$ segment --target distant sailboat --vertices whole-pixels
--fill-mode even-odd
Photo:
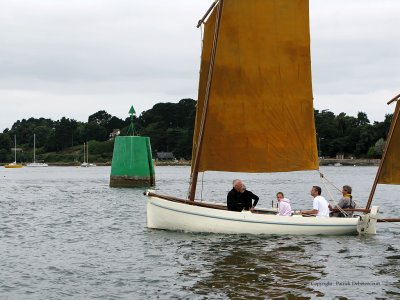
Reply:
[[[16,144],[17,146],[16,139],[16,135],[14,135],[14,162],[13,162],[9,164],[5,165],[5,168],[21,168],[23,167],[22,164],[17,164],[16,159]]]
[[[33,162],[31,163],[29,163],[25,166],[30,167],[48,167],[48,164],[46,163],[40,162],[36,162],[36,153],[35,155],[36,149],[36,136],[34,133],[34,153]]]
[[[88,143],[85,143],[83,144],[84,148],[83,155],[84,153],[83,162],[81,165],[81,167],[93,167],[97,165],[90,163],[89,164],[88,154],[89,156]]]

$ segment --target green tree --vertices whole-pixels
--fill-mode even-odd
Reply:
[[[334,113],[328,110],[322,110],[320,113],[319,110],[314,110],[316,131],[317,133],[317,141],[320,146],[319,152],[324,156],[332,156],[336,154],[335,147],[333,141],[337,135],[337,131],[335,117]]]
[[[36,136],[36,148],[44,147],[45,146],[49,143],[49,139],[53,130],[50,127],[46,126],[38,126],[34,128],[34,133]],[[33,137],[31,138],[32,142],[32,148],[33,146]]]
[[[357,126],[364,126],[370,124],[370,122],[368,118],[366,113],[362,112],[358,112],[357,117]]]
[[[355,147],[354,152],[353,151],[355,157],[364,157],[368,155],[368,151],[374,141],[374,135],[373,126],[369,124],[365,124],[356,129],[360,132],[357,136],[352,137],[352,140],[356,143]]]
[[[373,134],[374,128],[369,122],[367,115],[362,112],[358,113],[357,118],[341,113],[336,116],[331,112],[327,110],[319,111],[315,109],[315,121],[317,133],[317,141],[321,148],[320,150],[324,156],[333,157],[338,153],[343,153],[350,156],[366,156],[369,148],[371,147],[376,140]]]
[[[25,119],[16,121],[13,125],[10,132],[13,134],[16,134],[18,143],[20,145],[24,144],[28,147],[33,147],[33,135],[37,127],[44,127],[52,129],[54,125],[54,121],[50,119],[41,118],[37,119],[33,118]]]
[[[106,128],[96,122],[90,122],[83,124],[82,128],[81,137],[84,141],[96,140],[97,141],[106,141],[108,138],[108,132]]]
[[[135,125],[141,135],[150,137],[153,151],[158,151],[173,152],[176,158],[177,157],[191,158],[192,139],[195,115],[195,109],[196,101],[192,99],[183,99],[176,103],[159,103],[153,106],[153,108],[142,113],[139,117],[137,121],[138,126]]]
[[[13,144],[11,137],[6,133],[0,133],[0,162],[5,162],[9,161],[10,154],[11,148]]]
[[[129,126],[129,121],[128,123],[125,121],[121,119],[114,116],[109,120],[107,127],[108,131],[108,133],[110,133],[115,129],[120,129],[120,130],[124,128],[125,127]]]
[[[393,114],[386,114],[383,122],[374,122],[373,126],[374,128],[375,137],[375,141],[382,137],[383,138],[386,140],[387,139],[387,135],[389,131],[391,122],[393,117]]]
[[[374,148],[374,155],[379,158],[382,157],[383,151],[384,151],[385,143],[386,143],[384,139],[382,138],[381,138],[375,143]]]
[[[108,127],[108,125],[110,121],[112,118],[113,117],[104,110],[101,110],[89,116],[88,121],[88,123],[94,122],[101,126],[106,127]]]
[[[57,151],[62,150],[68,147],[70,147],[74,145],[74,134],[76,134],[76,130],[78,126],[78,122],[76,120],[65,118],[67,117],[62,117],[59,121],[55,122],[54,135],[54,141],[55,145],[54,145]]]

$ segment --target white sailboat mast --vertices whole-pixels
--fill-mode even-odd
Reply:
[[[14,135],[14,160],[16,163],[16,135]]]
[[[35,140],[36,140],[35,132],[34,134],[34,157],[33,161],[35,164],[36,160],[35,153],[36,144]]]

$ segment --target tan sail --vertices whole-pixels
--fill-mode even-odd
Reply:
[[[398,100],[396,106],[388,136],[391,136],[386,146],[385,155],[382,164],[378,179],[378,184],[400,184],[400,162],[399,158],[400,150],[400,133],[399,120],[398,120],[400,105]]]
[[[274,172],[318,169],[318,163],[312,93],[311,74],[308,1],[277,0],[273,1],[257,0],[224,0],[218,38],[216,45],[215,61],[211,79],[208,103],[199,160],[199,171],[208,170],[242,172]],[[196,153],[198,145],[207,86],[212,45],[215,37],[216,8],[206,21],[204,36],[193,152]]]

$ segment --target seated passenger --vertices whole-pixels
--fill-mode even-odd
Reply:
[[[342,195],[344,196],[340,199],[339,203],[333,208],[339,208],[337,207],[344,209],[350,208],[354,208],[356,207],[356,203],[352,200],[352,188],[348,185],[344,185],[342,191]],[[331,216],[337,217],[341,217],[352,216],[354,212],[350,211],[347,211],[344,213],[340,211],[338,212],[334,212]]]
[[[292,211],[289,199],[285,198],[284,199],[284,195],[282,192],[278,192],[276,195],[278,202],[278,211],[277,215],[282,216],[290,216],[292,215]]]
[[[246,188],[242,181],[236,178],[233,182],[233,186],[232,190],[228,192],[227,199],[227,206],[228,210],[232,211],[253,210],[258,203],[259,197],[250,191],[246,190]]]
[[[329,205],[327,201],[324,197],[321,196],[321,188],[318,186],[313,186],[311,190],[311,196],[313,196],[313,209],[311,210],[301,210],[300,212],[301,214],[316,215],[316,217],[329,217],[330,210],[329,209]]]

